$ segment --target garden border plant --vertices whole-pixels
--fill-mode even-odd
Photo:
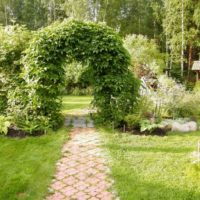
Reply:
[[[93,77],[94,97],[93,104],[98,110],[98,115],[102,121],[110,121],[121,122],[127,114],[133,112],[137,99],[139,87],[139,82],[128,69],[130,62],[130,56],[124,47],[121,38],[114,31],[103,24],[88,23],[75,21],[69,21],[60,23],[58,22],[35,33],[33,38],[30,42],[28,48],[24,51],[24,55],[21,60],[22,70],[20,77],[23,77],[23,81],[15,88],[15,92],[8,96],[8,110],[11,110],[11,113],[17,126],[21,127],[25,126],[29,132],[40,130],[44,130],[49,127],[54,128],[58,126],[62,120],[60,112],[62,99],[61,97],[65,82],[64,64],[68,64],[74,61],[80,62],[86,64]]]

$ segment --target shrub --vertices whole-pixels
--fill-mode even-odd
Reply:
[[[0,134],[2,134],[6,135],[8,131],[8,129],[11,124],[7,117],[3,116],[0,115]]]
[[[5,111],[7,107],[7,98],[5,92],[1,92],[0,90],[1,94],[0,92],[0,114],[5,114]]]
[[[5,111],[7,107],[7,95],[6,97],[7,92],[5,86],[6,80],[3,74],[0,73],[0,114],[5,114]]]
[[[140,123],[141,126],[140,131],[143,132],[147,131],[151,133],[156,129],[159,128],[161,128],[159,129],[163,128],[161,124],[157,123],[153,123],[152,121],[148,120],[142,120]]]
[[[180,102],[179,101],[173,111],[175,117],[186,117],[199,119],[200,117],[200,93],[190,92],[192,91],[186,91],[182,98]]]
[[[162,119],[164,117],[170,117],[174,118],[185,117],[194,117],[198,118],[200,114],[200,94],[199,92],[191,91],[187,91],[185,87],[181,84],[176,83],[176,81],[170,78],[163,75],[158,78],[158,83],[157,88],[156,90],[152,89],[149,89],[150,92],[145,94],[153,103],[152,109],[153,108],[154,117]]]
[[[17,116],[18,117],[14,119],[18,129],[25,132],[25,133],[34,134],[36,132],[42,132],[46,133],[51,127],[50,126],[50,121],[47,117],[43,116],[37,116],[37,118],[33,120],[28,116],[24,116],[22,115],[21,117]]]
[[[127,68],[130,64],[130,57],[127,51],[123,46],[121,38],[110,28],[102,24],[88,23],[73,21],[60,23],[56,23],[32,34],[23,27],[15,26],[0,29],[0,72],[7,76],[7,83],[6,96],[8,100],[7,105],[7,114],[13,117],[13,121],[20,128],[31,133],[40,129],[44,130],[48,121],[51,128],[57,127],[62,121],[62,116],[60,112],[62,103],[61,98],[65,85],[65,65],[76,61],[77,63],[81,62],[83,66],[87,66],[79,78],[86,83],[92,81],[94,92],[94,99],[93,104],[97,107],[99,116],[105,121],[112,121],[119,122],[123,120],[126,115],[134,110],[138,95],[138,91],[140,83]],[[33,39],[29,40],[31,36],[31,34]]]
[[[134,114],[130,114],[125,117],[125,121],[127,124],[129,128],[138,129],[140,129],[141,125],[141,122],[146,119],[153,117],[152,114],[152,103],[149,99],[144,96],[141,96],[138,101],[137,105],[133,113]]]
[[[182,99],[186,91],[184,86],[180,84],[178,84],[172,79],[164,75],[163,75],[158,78],[158,85],[156,90],[151,90],[150,98],[154,103],[154,115],[156,118],[171,117],[175,117],[176,114],[175,109],[179,103]]]
[[[196,82],[194,89],[195,94],[196,93],[200,93],[200,82],[198,82],[200,81]]]
[[[30,40],[32,34],[23,26],[22,26],[14,25],[16,26],[11,26],[1,27],[0,25],[0,112],[1,114],[6,112],[6,108],[10,105],[7,104],[8,96],[8,91],[12,93],[23,81],[22,77],[21,76],[22,68],[21,59],[24,55],[24,51],[29,44],[29,38]]]
[[[124,46],[126,47],[129,52],[131,56],[131,70],[139,77],[145,76],[152,77],[156,76],[162,73],[165,65],[164,58],[163,54],[161,54],[154,40],[150,40],[146,37],[141,35],[129,35],[125,38],[124,42]]]

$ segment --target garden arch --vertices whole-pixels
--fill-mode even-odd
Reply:
[[[25,106],[29,116],[34,120],[41,116],[45,116],[49,118],[53,126],[58,122],[61,105],[60,97],[62,89],[64,85],[64,69],[61,65],[65,62],[70,63],[74,60],[88,64],[89,68],[93,75],[94,97],[93,103],[97,107],[99,115],[103,120],[116,121],[121,121],[125,115],[134,109],[134,105],[136,101],[138,89],[138,82],[131,73],[128,68],[130,63],[130,56],[123,46],[123,43],[120,37],[110,28],[102,24],[87,23],[75,21],[56,23],[39,31],[34,37],[30,44],[30,46],[25,52],[25,56],[23,60],[24,68],[24,74],[28,99]]]

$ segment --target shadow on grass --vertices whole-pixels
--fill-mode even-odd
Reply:
[[[134,171],[129,168],[125,167],[128,165],[123,165],[123,163],[119,164],[116,164],[116,165],[112,167],[112,173],[113,177],[115,180],[115,186],[117,190],[121,200],[199,200],[200,198],[200,194],[196,189],[195,187],[186,189],[182,186],[183,188],[180,187],[180,185],[171,183],[170,180],[166,184],[162,184],[165,182],[158,182],[155,180],[150,180],[140,177],[134,173]]]
[[[190,137],[188,136],[196,137],[200,137],[200,131],[197,131],[193,132],[184,133],[178,132],[169,132],[168,131],[167,136],[173,137],[171,136],[185,137]]]
[[[109,147],[108,148],[113,150],[128,151],[142,152],[151,153],[160,153],[158,152],[163,153],[163,152],[166,153],[187,153],[194,150],[193,148],[184,148],[176,147],[178,148],[174,147],[145,147],[123,146],[115,144],[115,145],[108,144],[106,145],[105,146],[105,147]]]

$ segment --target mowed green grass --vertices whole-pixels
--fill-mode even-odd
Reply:
[[[55,172],[57,160],[61,157],[61,149],[63,145],[68,139],[69,131],[65,127],[55,132],[50,132],[46,135],[38,137],[29,137],[22,139],[14,139],[0,136],[0,200],[43,200],[48,193],[48,187],[52,179]],[[85,97],[63,96],[63,113],[66,113],[75,110],[86,108],[90,105],[91,97]]]
[[[56,161],[60,158],[61,154],[61,149],[63,145],[68,139],[69,131],[65,127],[55,132],[50,132],[46,135],[38,137],[29,137],[22,139],[14,139],[0,136],[0,200],[43,200],[48,193],[48,187],[50,184],[56,169]],[[84,108],[88,108],[92,98],[91,97],[63,96],[63,108],[62,112],[67,113],[73,111],[77,111]]]
[[[48,191],[48,187],[55,171],[55,165],[56,161],[60,158],[61,154],[61,148],[65,141],[67,141],[68,135],[68,130],[62,128],[56,132],[52,132],[40,137],[29,137],[22,139],[13,139],[0,136],[0,200],[43,200]]]
[[[80,110],[89,108],[90,104],[92,100],[92,97],[90,96],[64,96],[63,99],[63,106],[62,110],[63,114],[69,114],[73,112],[74,113],[78,112],[79,114]]]
[[[166,137],[148,136],[138,136],[121,133],[114,133],[110,130],[101,128],[99,129],[105,142],[104,148],[110,152],[110,164],[112,175],[115,181],[114,186],[118,193],[121,200],[200,200],[200,167],[192,164],[193,159],[190,154],[197,149],[197,143],[200,138],[200,132],[185,134],[170,134]],[[62,145],[67,141],[69,130],[62,128],[56,132],[52,132],[40,137],[30,137],[22,139],[13,139],[0,136],[0,200],[42,200],[48,194],[48,187],[55,172],[55,167],[56,161],[60,158]],[[92,99],[91,97],[63,96],[63,113],[75,112],[88,107]]]
[[[197,143],[200,138],[200,132],[184,134],[177,133],[171,134],[165,137],[151,136],[138,136],[121,133],[113,133],[110,130],[100,129],[106,142],[105,148],[110,151],[111,158],[111,162],[110,164],[113,177],[115,181],[115,188],[119,195],[121,200],[200,200],[200,166],[192,164],[195,159],[191,157],[191,153],[197,149]]]

